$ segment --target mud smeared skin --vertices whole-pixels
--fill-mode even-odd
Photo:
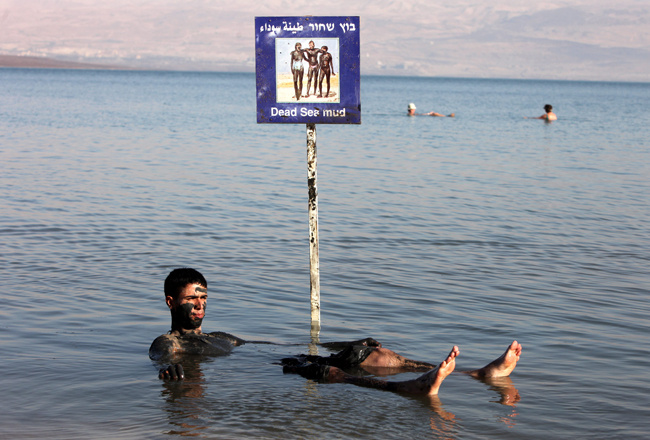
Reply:
[[[201,327],[202,322],[202,318],[193,318],[192,313],[196,307],[190,303],[185,303],[171,310],[171,314],[173,322],[178,326],[185,329],[196,328]]]
[[[152,344],[149,351],[149,355],[151,359],[163,363],[177,363],[181,361],[184,356],[221,356],[229,354],[235,346],[243,345],[245,341],[232,335],[222,332],[214,332],[212,333],[187,333],[182,335],[168,334],[162,335],[155,339]]]

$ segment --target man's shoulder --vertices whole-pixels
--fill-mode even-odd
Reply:
[[[170,355],[175,352],[179,345],[178,337],[170,334],[164,334],[157,337],[152,343],[149,350],[149,355],[151,359],[157,360]]]
[[[170,343],[176,340],[178,337],[177,335],[173,335],[169,333],[167,333],[161,335],[154,339],[153,344]]]

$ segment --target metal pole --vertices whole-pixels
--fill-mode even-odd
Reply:
[[[320,287],[319,264],[318,214],[317,170],[316,126],[315,123],[307,123],[307,154],[308,176],[308,190],[309,198],[308,202],[310,255],[310,286],[312,339],[314,336],[314,331],[318,332],[320,329]]]

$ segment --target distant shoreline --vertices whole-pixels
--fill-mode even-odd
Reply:
[[[7,55],[0,54],[0,69],[7,68],[42,69],[61,69],[94,70],[133,71],[175,71],[198,72],[229,73],[252,73],[244,70],[208,70],[176,69],[153,67],[136,67],[124,65],[89,63],[58,60],[53,58],[46,57]],[[569,79],[533,78],[483,77],[449,76],[433,76],[433,78],[452,79],[463,79],[523,81],[541,81],[576,82],[600,82],[609,83],[613,82],[647,84],[650,83],[648,80],[613,80],[591,79]],[[362,73],[361,77],[367,77],[371,76],[400,78],[404,77],[423,78],[429,78],[425,77],[404,75],[368,73]]]
[[[91,69],[114,70],[135,70],[126,66],[121,66],[98,64],[77,62],[63,61],[45,57],[27,56],[4,55],[0,55],[0,68],[29,68],[64,69]]]

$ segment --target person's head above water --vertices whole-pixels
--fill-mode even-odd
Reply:
[[[170,310],[172,319],[172,332],[177,332],[181,334],[189,332],[196,332],[201,333],[201,325],[204,317],[207,304],[207,282],[203,276],[196,270],[189,268],[180,268],[172,271],[165,280],[164,291],[165,289],[165,300]]]
[[[544,109],[547,113],[552,111],[553,107],[551,106],[553,105],[547,104],[544,107]]]
[[[180,294],[188,284],[198,284],[207,289],[208,285],[206,280],[202,274],[196,270],[191,268],[179,268],[171,271],[165,280],[164,287],[164,292],[166,297],[169,296],[177,300]]]
[[[409,103],[407,109],[407,114],[410,115],[415,115],[415,113],[416,107],[414,103]]]

